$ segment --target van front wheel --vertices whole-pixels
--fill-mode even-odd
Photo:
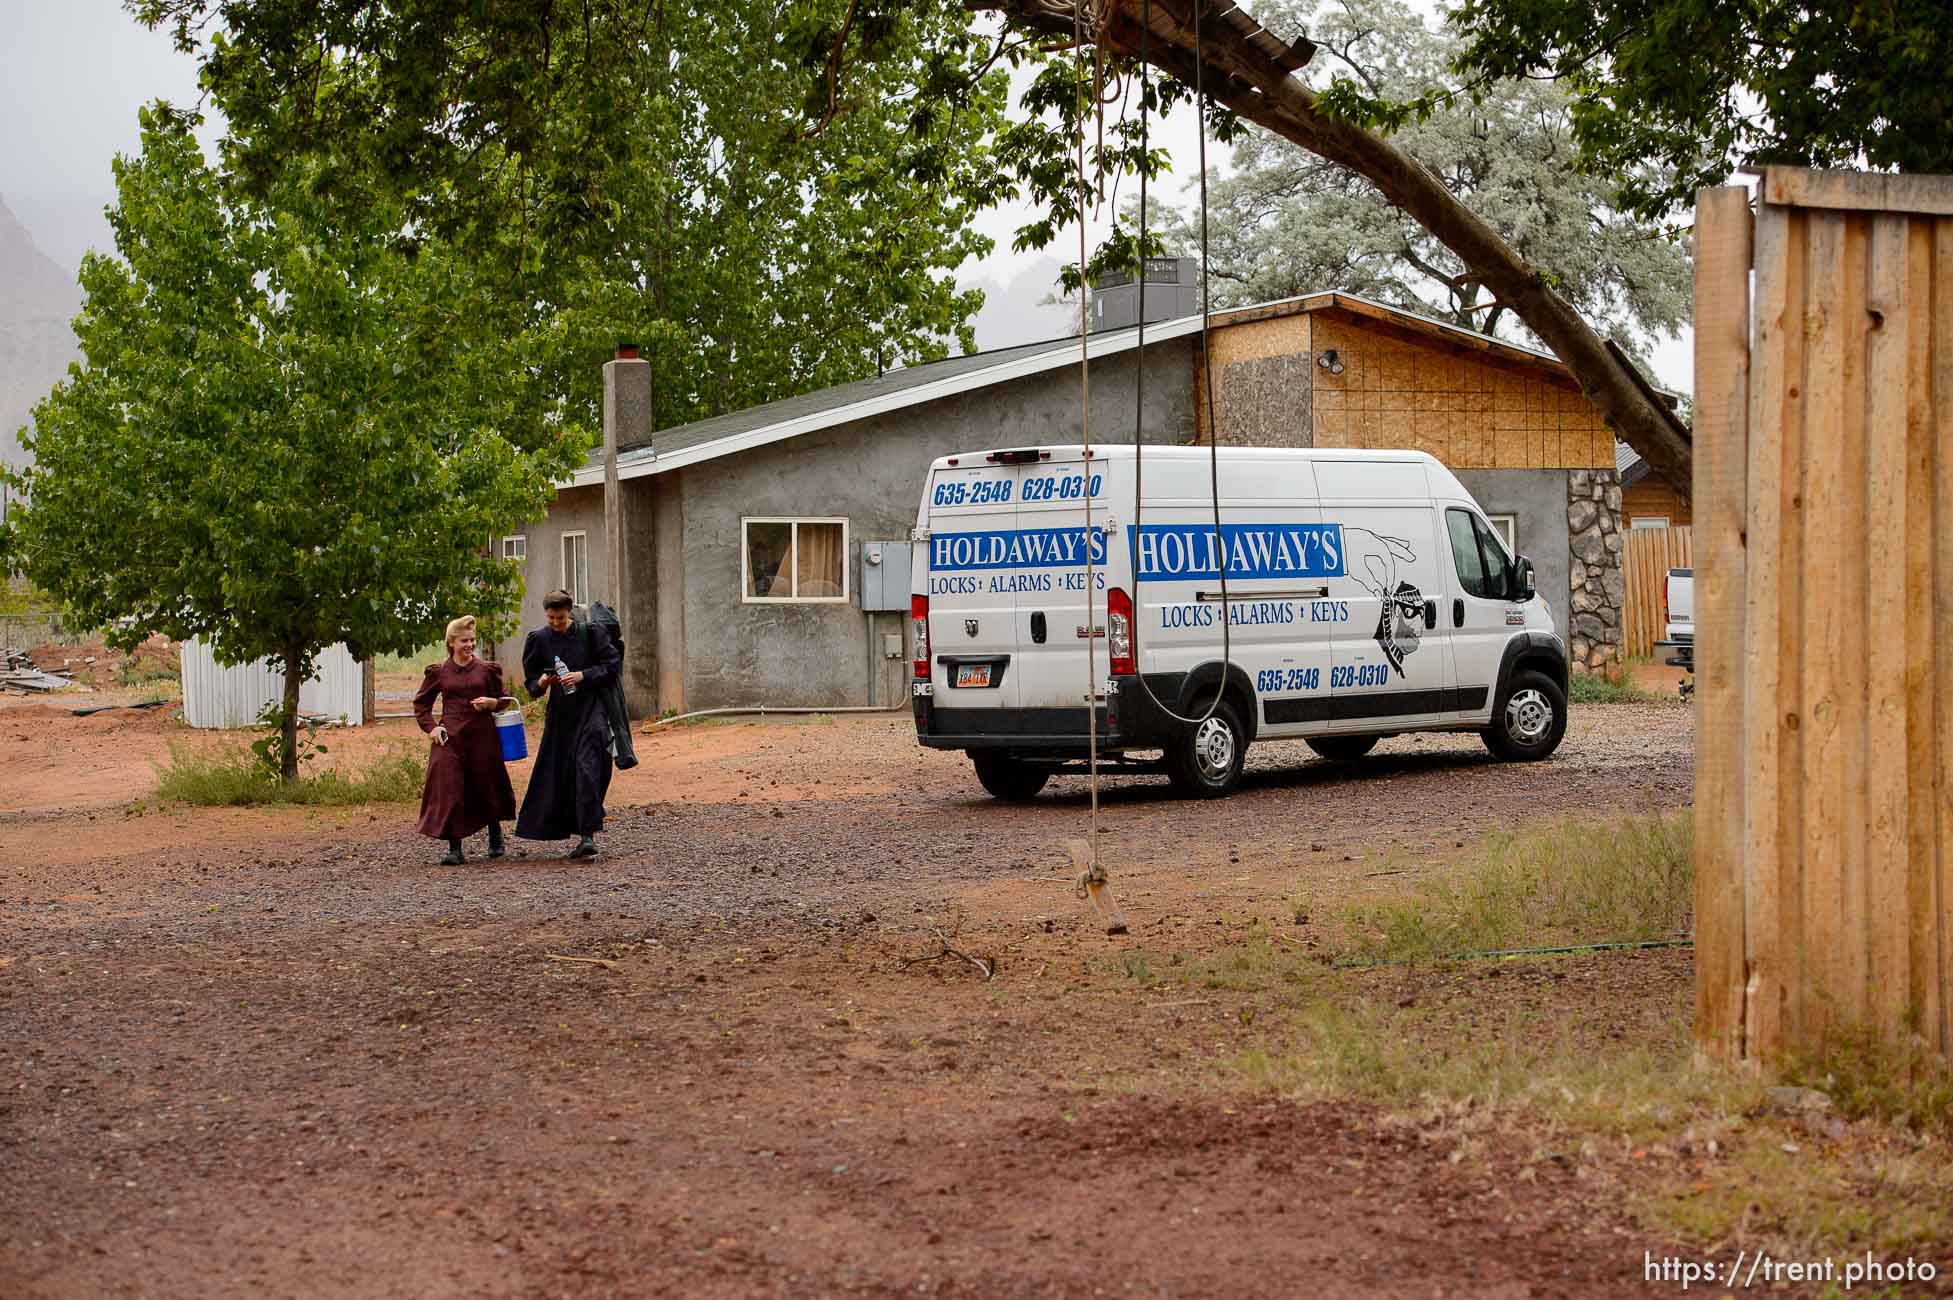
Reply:
[[[978,780],[987,792],[996,798],[1008,802],[1027,802],[1037,795],[1049,780],[1049,771],[1004,754],[991,751],[974,751],[971,755]]]
[[[1199,722],[1185,728],[1166,753],[1166,767],[1173,788],[1184,796],[1210,798],[1226,796],[1239,785],[1244,764],[1247,740],[1244,729],[1231,705],[1224,700],[1214,703],[1212,714],[1205,714]]]
[[[1542,759],[1553,753],[1563,738],[1567,720],[1566,697],[1554,681],[1538,671],[1523,670],[1513,674],[1506,693],[1497,703],[1488,728],[1481,733],[1487,748],[1496,756],[1511,761],[1532,761]]]

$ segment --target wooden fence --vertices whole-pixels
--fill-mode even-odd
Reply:
[[[1622,560],[1625,583],[1625,602],[1623,610],[1624,654],[1629,657],[1652,656],[1654,643],[1665,636],[1666,578],[1670,567],[1692,567],[1694,551],[1692,527],[1686,526],[1628,529]]]
[[[1840,1031],[1913,1036],[1953,1059],[1953,176],[1881,176],[1771,169],[1763,177],[1753,219],[1744,189],[1708,189],[1698,196],[1696,239],[1695,610],[1697,627],[1696,906],[1698,1046],[1715,1055],[1773,1066],[1788,1051],[1820,1049]]]

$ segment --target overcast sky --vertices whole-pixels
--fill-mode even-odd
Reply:
[[[46,254],[65,270],[75,270],[86,248],[111,249],[113,240],[102,210],[113,200],[112,156],[138,148],[137,109],[157,97],[188,106],[198,100],[194,61],[174,51],[167,33],[146,31],[123,11],[118,0],[0,0],[0,195]],[[1012,292],[1007,320],[995,314],[999,301],[979,324],[980,346],[998,346],[1000,329],[1034,338],[1057,332],[1040,325],[1057,314],[1033,307],[1054,267],[1045,265],[1038,254],[1012,254],[1010,236],[1030,215],[1022,208],[995,210],[978,219],[979,228],[996,239],[996,252],[980,266],[966,266],[958,273],[961,283]],[[1173,153],[1176,178],[1159,187],[1163,197],[1185,203],[1180,184],[1195,174],[1197,131],[1193,114],[1184,110],[1157,128],[1158,142]],[[1655,360],[1661,382],[1688,386],[1692,360],[1686,340],[1660,349]],[[1055,261],[1077,258],[1076,228],[1042,255]],[[1210,146],[1210,164],[1222,165],[1226,150]]]
[[[112,238],[102,211],[114,198],[110,161],[117,152],[134,153],[138,146],[137,109],[156,97],[187,105],[198,99],[193,60],[175,53],[167,34],[147,31],[122,11],[118,0],[0,0],[0,194],[45,254],[66,270],[75,270],[87,247],[111,248]]]

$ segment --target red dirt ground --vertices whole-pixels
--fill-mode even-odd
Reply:
[[[1342,898],[1376,888],[1374,860],[1439,861],[1478,829],[1564,812],[1675,805],[1688,789],[1688,713],[1664,706],[1610,706],[1578,715],[1560,759],[1523,768],[1490,764],[1474,739],[1404,738],[1351,773],[1288,746],[1257,749],[1248,788],[1223,804],[1171,803],[1146,781],[1109,788],[1101,820],[1133,936],[1104,937],[1071,892],[1063,841],[1082,833],[1088,812],[1077,780],[1020,809],[983,799],[960,757],[918,751],[904,718],[688,727],[640,739],[643,765],[614,784],[603,858],[583,866],[530,843],[502,862],[439,868],[406,808],[133,811],[172,744],[238,743],[187,735],[165,715],[118,712],[82,719],[39,701],[0,703],[0,1163],[0,1296],[219,1297],[925,1295],[968,1296],[1607,1296],[1676,1294],[1643,1278],[1644,1252],[1678,1253],[1631,1219],[1623,1202],[1646,1172],[1623,1152],[1565,1152],[1518,1126],[1398,1116],[1354,1100],[1285,1100],[1216,1065],[1247,1049],[1288,1044],[1282,1021],[1254,992],[1176,993],[1126,979],[1121,956],[1142,949],[1210,953],[1280,922],[1298,878]],[[1630,1034],[1673,1019],[1689,985],[1685,953],[1570,961],[1546,977],[1428,982],[1411,994],[1466,1006],[1606,1007],[1605,1033]],[[332,760],[362,760],[419,733],[396,722],[336,737]],[[994,981],[941,951],[939,935],[1001,964]],[[1375,977],[1378,998],[1407,996],[1393,972]]]

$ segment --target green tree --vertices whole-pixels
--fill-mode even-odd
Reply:
[[[954,0],[733,0],[709,6],[591,0],[545,5],[479,5],[440,0],[134,0],[132,10],[201,53],[205,84],[233,127],[234,170],[257,192],[293,159],[329,153],[344,162],[335,202],[399,201],[417,224],[495,257],[510,298],[543,306],[552,326],[540,364],[580,414],[597,410],[600,364],[621,337],[637,342],[654,369],[654,421],[662,426],[728,411],[968,347],[981,295],[955,289],[954,268],[992,247],[968,219],[1007,190],[989,139],[1002,124],[1008,87],[1000,41],[979,35]]]
[[[115,161],[118,204],[110,213],[120,260],[92,254],[81,268],[86,302],[75,324],[84,358],[35,410],[34,466],[14,481],[28,493],[0,533],[0,553],[87,623],[108,625],[112,642],[131,646],[152,633],[208,639],[221,663],[274,659],[285,671],[283,777],[296,777],[296,697],[320,650],[343,641],[357,658],[420,647],[454,613],[510,609],[518,593],[515,566],[484,553],[484,540],[542,512],[557,482],[586,454],[592,431],[562,419],[523,382],[527,336],[503,333],[465,255],[414,237],[406,224],[367,204],[357,225],[318,199],[319,169],[298,167],[257,201],[229,200],[190,132],[195,120],[154,109],[143,114],[141,156]]]
[[[1692,289],[1690,260],[1684,245],[1657,224],[1621,212],[1614,182],[1577,168],[1568,93],[1554,83],[1517,80],[1485,86],[1475,101],[1454,101],[1397,129],[1394,144],[1438,176],[1452,193],[1498,231],[1520,258],[1550,270],[1560,294],[1590,323],[1642,353],[1688,321]],[[1361,176],[1277,136],[1256,132],[1236,145],[1233,173],[1209,181],[1209,257],[1216,301],[1222,305],[1271,300],[1327,289],[1343,289],[1492,335],[1518,321],[1474,270]],[[1282,30],[1307,30],[1320,49],[1308,79],[1321,86],[1336,77],[1353,78],[1371,95],[1407,101],[1441,84],[1458,48],[1455,38],[1427,29],[1421,16],[1399,0],[1301,2],[1266,6],[1257,18]],[[1174,252],[1200,252],[1199,212],[1150,201],[1150,223]],[[1137,202],[1125,214],[1136,224]]]
[[[1654,218],[1692,202],[1696,189],[1722,183],[1737,166],[1777,163],[1811,167],[1860,166],[1923,172],[1953,172],[1953,79],[1953,29],[1944,0],[1888,0],[1826,4],[1765,0],[1464,0],[1454,16],[1467,41],[1457,66],[1468,75],[1550,77],[1572,95],[1576,135],[1586,167],[1599,174],[1621,176],[1634,210]]]

